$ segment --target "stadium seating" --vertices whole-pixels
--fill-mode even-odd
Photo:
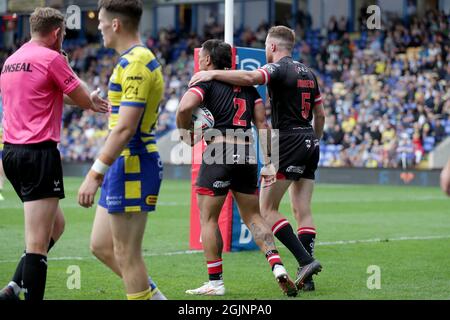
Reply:
[[[449,29],[450,16],[444,16],[442,12],[433,12],[419,18],[411,18],[408,25],[400,20],[386,21],[387,27],[383,32],[369,31],[363,28],[347,35],[344,30],[329,29],[325,35],[320,29],[306,29],[297,34],[298,39],[293,57],[298,57],[315,71],[319,82],[327,115],[324,139],[321,143],[321,154],[320,165],[353,166],[364,166],[367,155],[376,160],[379,167],[400,167],[399,156],[395,150],[402,137],[406,137],[407,143],[411,144],[414,135],[420,134],[419,144],[425,152],[423,161],[442,139],[435,139],[435,123],[439,118],[446,136],[450,135],[450,106],[449,69],[432,62],[438,54],[448,64],[448,53],[434,49],[434,44],[449,45],[449,39],[438,35],[443,31],[430,28],[422,31],[420,47],[416,45],[411,31],[433,21],[446,21],[443,27]],[[193,70],[193,48],[199,47],[204,39],[194,35],[180,35],[171,30],[161,30],[158,37],[146,40],[164,67],[166,91],[161,107],[156,136],[161,137],[175,128],[174,107],[166,108],[168,101],[173,105],[184,93]],[[66,161],[78,161],[93,160],[107,132],[107,120],[105,116],[74,112],[72,108],[66,108],[64,114],[64,134],[69,135],[62,140],[60,148]],[[82,38],[65,40],[64,47],[71,57],[73,69],[93,88],[100,87],[105,96],[112,67],[116,62],[117,56],[112,50],[102,48],[98,42],[92,45]],[[343,145],[336,145],[331,139],[334,124],[341,126],[347,117],[353,117],[360,129],[353,128],[348,134],[350,142]],[[258,40],[257,33],[244,28],[235,34],[235,46],[263,47],[263,41]],[[374,122],[381,133],[391,124],[395,131],[392,139],[375,141],[369,130]],[[205,26],[208,37],[222,37],[223,26]],[[403,122],[408,110],[412,110],[413,122]],[[10,50],[0,50],[0,66],[6,57]],[[408,154],[409,166],[418,166],[414,161],[414,152]],[[331,43],[335,46],[332,50],[338,50],[338,55],[332,55],[329,51]],[[262,24],[256,30],[267,30],[267,24]],[[402,36],[395,34],[391,30],[401,30]],[[349,143],[355,143],[354,147],[349,147]],[[348,157],[348,152],[356,156]]]

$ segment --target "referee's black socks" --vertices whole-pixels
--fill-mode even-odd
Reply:
[[[40,254],[26,253],[24,260],[23,273],[23,288],[25,292],[25,300],[38,301],[43,300],[44,296],[46,282],[47,272],[47,257]]]
[[[23,287],[22,278],[23,280],[23,269],[26,252],[24,251],[23,255],[22,255],[18,264],[14,275],[12,279],[12,281],[16,283],[19,287]],[[52,237],[51,240],[50,240],[47,252],[49,252],[52,247],[54,246],[55,242]]]
[[[23,254],[24,255],[22,255],[18,264],[16,268],[16,270],[12,279],[12,281],[16,283],[19,287],[23,287],[22,279],[23,273],[23,268],[26,254],[25,250]]]

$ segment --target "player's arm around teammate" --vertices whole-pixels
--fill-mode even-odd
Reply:
[[[233,70],[231,73],[227,71],[221,70],[216,70],[200,71],[193,75],[189,83],[189,86],[193,86],[200,82],[204,82],[208,81],[215,80],[226,82],[234,85],[241,86],[245,86],[260,85],[265,84],[265,74],[258,69],[253,71],[243,70]]]
[[[215,80],[226,82],[239,86],[248,86],[265,84],[267,79],[265,73],[258,69],[253,71],[243,70],[234,70],[230,72],[222,70],[205,70],[197,72],[191,79],[189,85],[194,86],[200,82]],[[258,108],[255,105],[255,124],[258,129],[261,140],[260,140],[265,154],[264,165],[261,169],[261,175],[263,178],[262,188],[266,188],[276,182],[276,169],[271,162],[271,136],[270,129],[266,122],[264,106]],[[264,114],[257,112],[260,110],[264,111]]]
[[[201,72],[194,75],[190,82],[190,86],[202,81],[218,80],[235,85],[246,85],[267,84],[272,108],[272,126],[279,132],[279,160],[277,166],[277,181],[265,188],[261,188],[260,201],[261,213],[272,228],[275,235],[293,254],[299,263],[299,270],[296,282],[299,288],[303,288],[305,281],[322,269],[320,263],[312,258],[312,250],[307,249],[313,246],[312,237],[308,237],[306,249],[301,238],[305,238],[302,234],[303,230],[315,235],[315,229],[311,227],[312,223],[311,209],[305,210],[305,206],[311,205],[309,200],[303,205],[299,199],[306,199],[311,198],[314,179],[314,173],[317,168],[319,153],[319,142],[316,133],[321,134],[322,130],[319,118],[315,119],[314,133],[311,123],[312,113],[321,112],[320,107],[321,96],[315,76],[307,67],[292,59],[292,52],[295,40],[295,33],[285,26],[275,26],[270,29],[266,39],[266,57],[268,64],[261,68],[253,71],[232,71],[226,72],[218,70]],[[293,185],[290,194],[295,216],[299,225],[297,238],[290,223],[279,211],[279,205],[283,196],[291,185]],[[299,221],[308,223],[303,226]]]
[[[222,276],[222,250],[223,244],[218,222],[219,216],[227,194],[231,190],[239,208],[240,215],[251,232],[256,243],[264,254],[271,267],[273,273],[284,293],[290,296],[294,296],[298,293],[295,285],[290,279],[278,253],[272,233],[260,213],[257,192],[257,171],[256,156],[253,149],[253,145],[239,134],[243,129],[251,130],[251,121],[256,125],[262,136],[267,137],[267,128],[263,103],[255,88],[251,87],[235,87],[214,82],[199,84],[195,87],[191,87],[180,102],[177,115],[177,124],[179,128],[186,129],[190,126],[192,111],[202,104],[210,110],[217,122],[214,129],[219,130],[235,130],[236,136],[229,137],[222,132],[209,141],[208,149],[203,154],[202,163],[196,184],[201,226],[201,238],[208,269],[209,282],[198,288],[185,291],[186,293],[196,295],[222,295],[226,292]],[[208,40],[203,44],[199,54],[199,64],[201,70],[223,69],[231,67],[231,47],[222,41],[216,40]],[[222,147],[226,149],[225,153],[215,152],[221,157],[227,158],[225,154],[232,154],[233,160],[222,159],[217,161],[211,159],[207,159],[212,149]],[[239,121],[235,119],[239,108],[233,107],[238,99],[245,110],[241,110]],[[267,169],[263,176],[264,180],[273,181],[275,172],[270,173]],[[264,151],[269,150],[265,144]]]

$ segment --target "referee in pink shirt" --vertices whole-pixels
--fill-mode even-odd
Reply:
[[[98,97],[98,91],[90,94],[70,67],[66,58],[62,53],[62,44],[65,32],[64,16],[57,10],[50,8],[37,8],[30,17],[31,39],[6,60],[1,72],[0,81],[4,112],[3,123],[4,132],[3,136],[4,142],[3,161],[5,173],[24,205],[26,250],[20,261],[13,279],[7,287],[0,292],[0,299],[17,299],[23,287],[26,300],[42,300],[44,296],[47,272],[47,252],[56,240],[52,236],[57,228],[57,237],[61,236],[64,226],[64,220],[58,200],[65,198],[61,160],[57,145],[60,139],[63,106],[64,102],[99,112],[108,112],[108,102]]]

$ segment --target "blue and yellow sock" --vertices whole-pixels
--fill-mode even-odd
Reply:
[[[127,294],[127,299],[130,300],[150,300],[153,294],[150,287],[144,291],[136,293],[131,294]]]

